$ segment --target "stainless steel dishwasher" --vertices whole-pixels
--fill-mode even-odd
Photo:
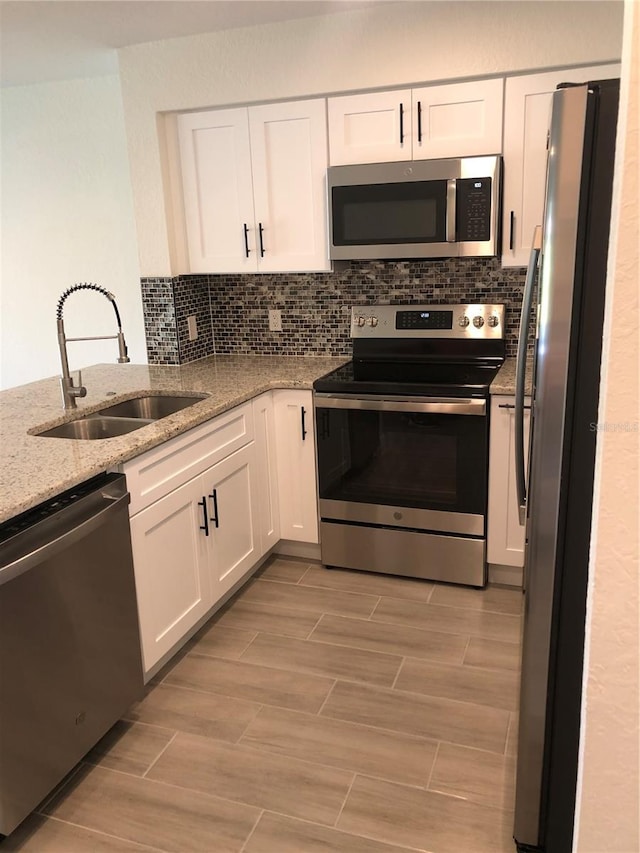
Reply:
[[[113,474],[99,476],[0,526],[0,834],[8,835],[39,803],[143,693],[143,678],[128,513],[129,497],[124,476]]]

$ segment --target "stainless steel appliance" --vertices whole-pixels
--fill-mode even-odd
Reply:
[[[102,475],[0,526],[0,834],[9,834],[143,693],[143,677],[128,515],[129,498],[124,475]]]
[[[520,507],[526,512],[525,601],[516,802],[514,837],[519,851],[571,851],[572,845],[579,744],[586,602],[599,391],[599,381],[619,85],[617,80],[562,87],[553,96],[539,282],[528,485],[525,489],[522,428],[526,342],[538,252],[533,250],[523,307],[517,376],[517,416],[519,424],[516,463]]]
[[[314,382],[314,391],[322,562],[326,565],[426,578],[478,586],[486,584],[485,548],[487,495],[489,386],[504,358],[504,305],[373,305],[352,308],[353,361]]]
[[[327,174],[330,217],[330,257],[336,260],[492,256],[499,253],[499,235],[502,161],[499,156],[355,165],[330,167]]]

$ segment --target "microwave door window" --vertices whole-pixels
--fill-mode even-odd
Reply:
[[[334,245],[348,246],[443,242],[446,238],[446,181],[429,181],[355,186],[333,187],[333,233]]]

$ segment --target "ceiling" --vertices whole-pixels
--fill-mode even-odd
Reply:
[[[2,86],[14,86],[117,73],[117,49],[128,45],[319,15],[338,13],[371,5],[380,0],[0,0],[0,75]]]

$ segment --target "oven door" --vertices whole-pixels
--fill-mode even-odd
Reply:
[[[484,537],[487,499],[487,471],[488,423],[485,399],[410,399],[398,397],[358,397],[316,393],[315,403],[320,517],[336,521]]]

